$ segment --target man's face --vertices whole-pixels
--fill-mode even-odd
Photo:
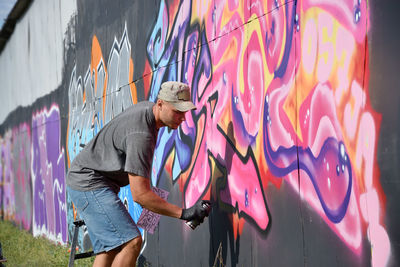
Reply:
[[[185,116],[186,112],[182,112],[177,110],[176,109],[173,105],[165,101],[162,101],[161,106],[160,118],[164,125],[169,127],[173,129],[177,129],[182,122],[185,121]]]

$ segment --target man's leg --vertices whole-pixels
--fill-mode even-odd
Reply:
[[[115,257],[119,250],[117,249],[115,249],[107,252],[103,252],[96,255],[93,267],[110,267]]]
[[[97,267],[108,266],[135,266],[135,262],[140,252],[142,240],[140,234],[140,232],[128,211],[116,193],[111,188],[103,188],[90,191],[76,191],[68,188],[68,191],[81,217],[86,223],[91,241],[94,246],[93,249],[97,255],[93,266]],[[107,248],[112,250],[108,252],[100,252]]]
[[[121,246],[121,250],[117,253],[112,264],[113,267],[120,267],[127,266],[131,267],[132,266],[136,266],[136,261],[141,249],[142,241],[142,239],[140,235],[139,236],[133,239]]]

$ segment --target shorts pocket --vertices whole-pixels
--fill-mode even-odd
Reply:
[[[80,211],[81,213],[84,212],[87,207],[88,207],[89,203],[86,198],[81,204],[81,209],[80,207],[81,210]]]
[[[74,205],[78,212],[78,213],[82,213],[88,207],[89,203],[86,196],[86,192],[78,191],[68,188],[68,192]]]

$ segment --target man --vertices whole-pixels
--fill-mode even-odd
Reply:
[[[189,221],[196,220],[201,223],[208,214],[207,208],[202,206],[212,204],[208,201],[200,201],[190,208],[183,209],[162,199],[151,190],[150,179],[151,164],[156,143],[158,130],[165,126],[175,129],[185,120],[185,112],[196,108],[190,99],[190,88],[186,84],[170,81],[162,84],[156,103],[144,101],[133,106],[117,116],[101,129],[98,133],[76,157],[71,164],[66,181],[67,185],[67,190],[80,216],[86,223],[96,257],[93,266],[134,266],[140,251],[142,242],[140,233],[136,225],[118,196],[119,188],[130,184],[133,200],[143,207],[156,213]]]

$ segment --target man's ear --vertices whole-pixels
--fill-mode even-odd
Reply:
[[[157,99],[157,100],[156,104],[159,109],[161,109],[163,104],[163,101],[161,99]]]

